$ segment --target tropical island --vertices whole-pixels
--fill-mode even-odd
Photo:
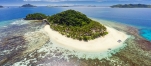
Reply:
[[[48,17],[44,15],[44,14],[39,13],[29,14],[26,16],[25,20],[41,20],[46,18],[47,17],[47,21],[48,19],[50,25],[53,30],[57,31],[63,35],[64,35],[71,38],[81,40],[87,41],[90,40],[97,38],[101,36],[104,36],[109,33],[106,31],[106,27],[99,23],[90,19],[85,15],[77,11],[72,10],[68,10],[51,16],[48,16]]]
[[[118,5],[109,6],[112,8],[151,8],[151,5],[141,4],[122,4],[124,5],[120,4],[116,4]]]
[[[55,30],[62,34],[63,35],[64,35],[71,38],[81,40],[86,40],[84,41],[91,40],[97,38],[101,36],[105,36],[108,32],[106,31],[106,27],[99,23],[90,19],[85,15],[77,11],[72,10],[68,10],[51,16],[47,18],[49,19],[48,20],[50,23],[50,27]]]
[[[36,6],[29,4],[25,4],[20,7],[36,7]]]
[[[67,48],[80,51],[93,52],[101,52],[108,51],[110,49],[116,49],[126,45],[123,45],[124,41],[128,38],[128,35],[122,32],[107,26],[105,26],[89,18],[84,14],[83,14],[80,12],[73,10],[67,10],[60,13],[55,14],[51,16],[47,16],[47,18],[44,14],[36,13],[32,14],[28,14],[25,19],[30,20],[39,20],[44,18],[44,22],[45,20],[47,23],[47,25],[45,25],[44,30],[50,38],[52,42],[58,44]]]
[[[0,8],[2,8],[4,7],[0,5]]]

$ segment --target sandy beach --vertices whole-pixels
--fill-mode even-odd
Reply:
[[[51,29],[49,25],[46,25],[44,28],[44,29],[50,37],[50,38],[52,41],[53,42],[54,42],[59,45],[67,48],[79,51],[90,52],[102,52],[106,51],[110,49],[114,49],[119,48],[123,45],[124,42],[129,36],[123,32],[116,30],[112,28],[106,26],[107,28],[108,34],[106,36],[97,38],[93,40],[88,41],[88,42],[76,40],[71,38],[66,37],[65,35],[61,35],[60,33],[56,31]],[[120,40],[121,40],[121,42],[117,42]]]

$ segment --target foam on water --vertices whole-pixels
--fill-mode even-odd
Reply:
[[[115,48],[113,48],[110,50],[108,50],[104,52],[84,52],[80,51],[72,50],[68,48],[66,48],[62,46],[61,46],[53,41],[54,40],[50,40],[50,42],[49,42],[41,47],[41,48],[37,50],[37,53],[43,53],[43,52],[46,54],[41,54],[37,57],[42,58],[47,58],[51,59],[51,58],[66,59],[68,61],[70,61],[71,58],[75,57],[79,59],[96,59],[96,58],[100,60],[104,58],[108,59],[108,58],[112,56],[112,54],[116,54],[114,53],[121,51],[119,50],[123,48],[127,45],[126,44],[122,44],[119,46]],[[29,63],[30,65],[30,61],[39,62],[36,58],[36,56],[35,58],[32,52],[28,54],[30,55],[29,56],[34,58],[30,59],[22,59],[21,61],[14,63],[14,65],[12,66],[27,66]],[[20,19],[18,20],[6,21],[11,25],[20,25],[29,23],[29,21],[24,20]],[[42,32],[44,32],[43,29]],[[48,57],[49,56],[51,57]],[[49,66],[49,63],[48,64]]]
[[[119,46],[115,48],[112,48],[110,51],[110,49],[104,52],[86,52],[73,50],[62,46],[56,43],[52,40],[50,38],[50,42],[47,42],[49,43],[43,45],[40,49],[36,50],[38,55],[38,53],[44,53],[46,54],[41,54],[37,57],[40,58],[41,58],[45,59],[43,58],[52,59],[50,58],[64,59],[68,61],[70,61],[71,58],[75,57],[79,59],[98,59],[100,60],[104,58],[107,59],[113,55],[111,54],[114,54],[120,51],[120,49],[124,49],[122,48],[126,47],[127,44],[124,43]],[[30,64],[29,61],[34,60],[36,64],[36,62],[38,62],[36,59],[36,57],[34,57],[34,53],[31,52],[29,55],[29,56],[34,58],[30,59],[24,59],[18,62],[14,63],[14,66],[18,65],[20,66],[20,65],[22,66]],[[38,65],[40,66],[44,64],[45,64],[48,65],[46,64],[50,65],[50,63],[45,63],[41,64]],[[47,35],[48,34],[43,31],[45,30],[40,30],[43,32]]]
[[[54,57],[55,58],[61,59],[63,58],[69,62],[72,57],[77,57],[79,59],[98,59],[100,60],[104,58],[107,59],[113,55],[111,54],[116,54],[114,53],[121,51],[119,50],[123,48],[127,45],[124,43],[125,44],[120,44],[122,45],[117,47],[117,48],[109,50],[105,52],[92,52],[94,53],[89,52],[85,52],[73,50],[71,50],[67,48],[65,48],[57,44],[54,44],[54,43],[50,41],[51,42],[49,42],[41,47],[41,48],[37,50],[37,53],[43,53],[43,52],[46,54],[41,54],[37,57],[40,58],[47,58],[49,59]],[[31,57],[33,57],[35,58],[29,59],[24,59],[19,62],[14,63],[14,64],[13,66],[19,65],[24,66],[25,64],[25,66],[29,64],[30,64],[29,61],[34,60],[36,64],[37,61],[35,57],[33,55],[33,53],[32,53],[28,55]],[[50,65],[51,63],[52,62],[48,63],[39,64],[39,66],[45,64],[43,65],[48,65],[46,64]],[[59,53],[61,53],[60,55],[56,55]]]
[[[86,52],[74,50],[61,46],[58,44],[52,41],[54,44],[53,43],[53,48],[56,48],[52,51],[55,51],[57,48],[57,46],[60,51],[61,49],[61,53],[62,52],[64,56],[73,55],[74,55],[80,59],[80,58],[87,59],[96,59],[97,58],[101,60],[102,59],[107,57],[111,57],[112,55],[113,54],[114,54],[120,50],[121,49],[125,47],[126,45],[127,44],[122,44],[119,46],[115,48],[113,48],[110,50],[109,50],[102,52]],[[50,50],[52,50],[51,48]],[[67,51],[69,52],[66,52]],[[68,58],[67,57],[67,59],[68,59]]]
[[[0,22],[0,27],[3,28],[4,28],[10,25],[21,25],[29,23],[30,21],[25,20],[21,19],[17,19],[13,20],[3,21]]]
[[[11,23],[12,25],[17,24],[17,25],[21,25],[29,23],[29,21],[21,19],[20,20],[16,20]]]
[[[37,60],[34,58],[34,59],[27,60],[27,58],[24,58],[22,61],[22,62],[18,62],[12,65],[13,66],[28,66],[28,64],[29,64],[31,60],[33,61]],[[25,63],[22,63],[23,61]]]
[[[1,21],[0,23],[0,27],[6,27],[12,22],[14,21],[12,20],[8,20],[10,21]]]

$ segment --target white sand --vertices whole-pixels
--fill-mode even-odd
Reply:
[[[76,40],[71,38],[69,38],[64,35],[62,35],[58,32],[51,29],[49,25],[46,25],[44,28],[44,29],[48,34],[50,37],[51,41],[55,42],[57,44],[66,48],[67,48],[80,51],[89,52],[101,52],[108,51],[108,49],[115,49],[121,47],[121,44],[122,46],[124,42],[129,36],[122,32],[106,26],[107,27],[107,31],[110,33],[106,35],[107,36],[97,38],[93,40],[88,41],[88,42]],[[119,40],[123,41],[119,43],[120,42],[116,42]]]

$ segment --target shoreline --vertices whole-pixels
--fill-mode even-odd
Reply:
[[[97,38],[93,40],[89,40],[88,42],[76,40],[71,38],[69,38],[64,35],[62,35],[58,32],[52,29],[51,29],[49,25],[47,25],[44,27],[44,31],[46,31],[46,32],[49,36],[50,38],[54,43],[66,48],[69,49],[80,51],[89,52],[105,52],[109,50],[121,48],[122,47],[126,45],[123,44],[124,42],[129,36],[123,32],[121,32],[117,30],[110,27],[105,26],[107,27],[107,31],[110,33],[106,35],[107,36]],[[119,41],[121,42],[118,42]]]
[[[36,63],[36,65],[42,64],[43,65],[50,64],[63,65],[64,63],[68,64],[70,64],[69,63],[73,65],[80,64],[78,65],[84,66],[82,64],[92,65],[92,63],[93,63],[97,63],[93,65],[105,65],[112,66],[113,64],[118,65],[119,65],[118,63],[122,63],[120,64],[121,66],[128,64],[127,65],[131,66],[135,65],[136,66],[143,66],[141,65],[147,66],[151,66],[151,65],[147,63],[150,63],[151,55],[151,42],[148,41],[140,37],[136,30],[138,29],[133,28],[130,26],[125,25],[116,23],[112,23],[104,22],[107,24],[102,23],[102,21],[97,21],[101,23],[101,24],[105,24],[103,25],[108,26],[120,31],[120,32],[122,31],[128,34],[129,35],[131,35],[131,37],[127,39],[124,43],[124,46],[123,44],[119,44],[122,46],[118,46],[121,48],[115,48],[115,50],[112,49],[104,52],[86,52],[70,50],[69,48],[64,46],[60,44],[54,43],[56,41],[51,39],[50,38],[46,32],[45,32],[43,27],[46,25],[44,24],[40,30],[40,32],[45,33],[42,35],[46,35],[48,38],[48,40],[49,42],[45,44],[41,47],[34,50],[26,54],[16,55],[12,55],[14,54],[20,52],[18,53],[22,53],[26,50],[14,50],[17,52],[11,52],[12,58],[12,59],[7,58],[8,54],[4,55],[2,59],[2,62],[5,61],[4,65],[16,65],[17,63],[17,66],[21,64],[23,65],[27,65]],[[46,40],[41,37],[40,36],[38,40],[38,38],[36,39],[35,40],[39,41],[39,39],[42,40],[40,39]],[[31,34],[31,36],[35,37],[36,34]],[[54,62],[53,64],[52,61],[58,61],[58,63]],[[40,61],[37,59],[44,60],[46,61]],[[16,42],[18,42],[18,40],[16,40],[12,39]],[[19,46],[23,46],[24,45],[18,44]],[[45,62],[52,62],[50,63],[43,63]],[[37,46],[39,45],[35,45],[33,46]],[[5,60],[5,58],[7,59],[9,60]],[[79,60],[81,63],[79,64]],[[38,34],[37,37],[39,36]],[[26,37],[29,38],[31,37]],[[46,41],[41,41],[44,42]],[[32,43],[35,44],[37,43]],[[14,47],[13,45],[12,48]],[[34,22],[33,24],[35,24]],[[39,26],[41,26],[40,24]],[[12,33],[11,35],[13,35]],[[63,63],[61,63],[62,61]],[[90,61],[91,63],[89,63]],[[16,35],[16,32],[15,33]],[[57,59],[54,59],[55,58]],[[62,60],[63,59],[65,60]],[[76,61],[73,61],[74,60]],[[27,63],[28,62],[30,63]],[[115,64],[116,63],[118,64]],[[111,65],[108,65],[109,64]]]

